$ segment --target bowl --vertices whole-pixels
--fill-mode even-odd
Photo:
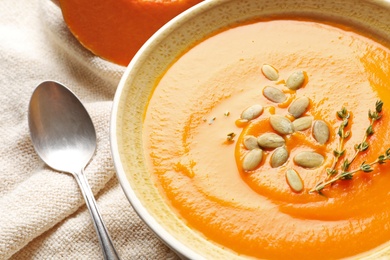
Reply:
[[[247,23],[260,19],[266,20],[279,19],[308,19],[319,22],[330,23],[336,22],[349,28],[353,28],[384,43],[390,43],[390,2],[382,1],[355,0],[337,1],[328,0],[320,1],[312,0],[302,1],[280,0],[229,0],[217,1],[205,1],[184,12],[169,22],[151,37],[130,62],[118,86],[113,105],[110,129],[110,138],[113,158],[118,178],[125,194],[132,206],[141,218],[159,238],[184,259],[242,259],[246,257],[207,238],[191,227],[172,208],[156,186],[145,162],[145,152],[143,148],[143,122],[147,107],[155,86],[165,72],[183,53],[203,40],[227,28]],[[385,246],[377,249],[362,257],[377,257],[382,254],[387,255],[387,250]]]

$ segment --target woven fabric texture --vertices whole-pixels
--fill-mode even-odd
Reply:
[[[102,255],[88,210],[74,178],[68,174],[55,172],[45,165],[35,152],[30,139],[27,118],[28,105],[32,92],[39,83],[45,80],[56,80],[67,86],[81,99],[91,116],[97,132],[98,144],[96,153],[85,171],[87,178],[97,200],[98,206],[119,253],[123,259],[177,259],[176,255],[157,238],[140,219],[132,209],[117,180],[110,153],[109,136],[109,124],[112,102],[118,82],[125,68],[98,58],[81,46],[71,34],[64,23],[60,9],[49,0],[1,0],[0,5],[0,86],[1,90],[0,101],[0,259],[102,259]]]

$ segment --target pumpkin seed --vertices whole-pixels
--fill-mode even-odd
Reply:
[[[273,129],[280,134],[284,135],[291,134],[294,132],[293,126],[290,120],[287,118],[283,116],[277,115],[271,115],[270,118],[270,123]]]
[[[299,118],[293,121],[292,123],[295,131],[302,131],[307,129],[311,127],[313,119],[312,116],[306,116]]]
[[[245,171],[250,171],[256,169],[260,164],[262,159],[263,153],[263,152],[261,149],[257,148],[249,151],[245,156],[242,163],[242,166]]]
[[[286,82],[286,87],[292,90],[296,90],[302,87],[303,83],[304,83],[305,77],[303,71],[297,71],[293,73],[289,76],[289,77]]]
[[[281,91],[280,89],[270,86],[266,86],[263,90],[263,95],[268,99],[273,102],[278,103],[283,103],[287,98],[286,94]]]
[[[303,190],[304,186],[303,182],[299,174],[293,169],[288,169],[285,174],[286,178],[286,180],[291,189],[296,192],[300,192]]]
[[[310,102],[310,99],[306,97],[300,97],[296,99],[289,105],[288,112],[296,118],[298,118],[302,116],[305,112],[309,106]]]
[[[249,121],[254,119],[258,117],[262,114],[263,110],[263,106],[259,104],[255,104],[245,109],[241,114],[241,119],[247,120]]]
[[[275,149],[271,156],[270,163],[272,168],[275,168],[280,166],[284,164],[287,160],[289,156],[288,152],[285,146]]]
[[[259,148],[259,143],[258,145],[257,138],[255,136],[251,135],[248,135],[244,137],[244,139],[243,143],[245,148],[249,150],[253,150],[254,149]]]
[[[263,134],[257,138],[257,141],[260,147],[265,148],[276,148],[284,145],[285,143],[285,141],[283,137],[277,134],[273,133],[266,133],[264,134]]]
[[[330,133],[329,132],[329,128],[327,124],[324,121],[320,120],[316,120],[313,125],[313,136],[317,142],[321,144],[325,144],[328,141]]]
[[[279,76],[278,72],[275,68],[270,65],[266,64],[264,64],[261,69],[262,71],[262,72],[266,78],[272,81],[274,81],[278,80]]]
[[[324,158],[321,154],[311,151],[304,151],[295,155],[294,159],[293,159],[296,164],[302,167],[309,168],[315,168],[319,166],[324,162]]]

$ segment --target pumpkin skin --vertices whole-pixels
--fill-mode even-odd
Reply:
[[[203,0],[96,0],[92,1],[86,0],[58,0],[65,22],[72,33],[82,45],[96,55],[104,59],[123,66],[127,66],[131,59],[139,49],[147,40],[151,36],[162,26],[177,15]]]

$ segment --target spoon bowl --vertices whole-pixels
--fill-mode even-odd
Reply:
[[[29,124],[31,136],[36,151],[43,161],[53,169],[64,172],[73,173],[84,167],[91,160],[96,148],[96,133],[91,118],[81,103],[71,91],[58,83],[46,81],[40,84],[35,90],[32,96],[29,107]]]
[[[92,121],[87,111],[77,97],[67,88],[58,82],[50,81],[45,81],[38,85],[32,95],[29,105],[28,120],[32,142],[37,153],[46,164],[55,170],[72,174],[76,179],[78,183],[92,217],[103,253],[104,259],[119,259],[118,255],[98,210],[95,199],[84,174],[84,169],[91,159],[95,152],[96,148],[96,132]]]

